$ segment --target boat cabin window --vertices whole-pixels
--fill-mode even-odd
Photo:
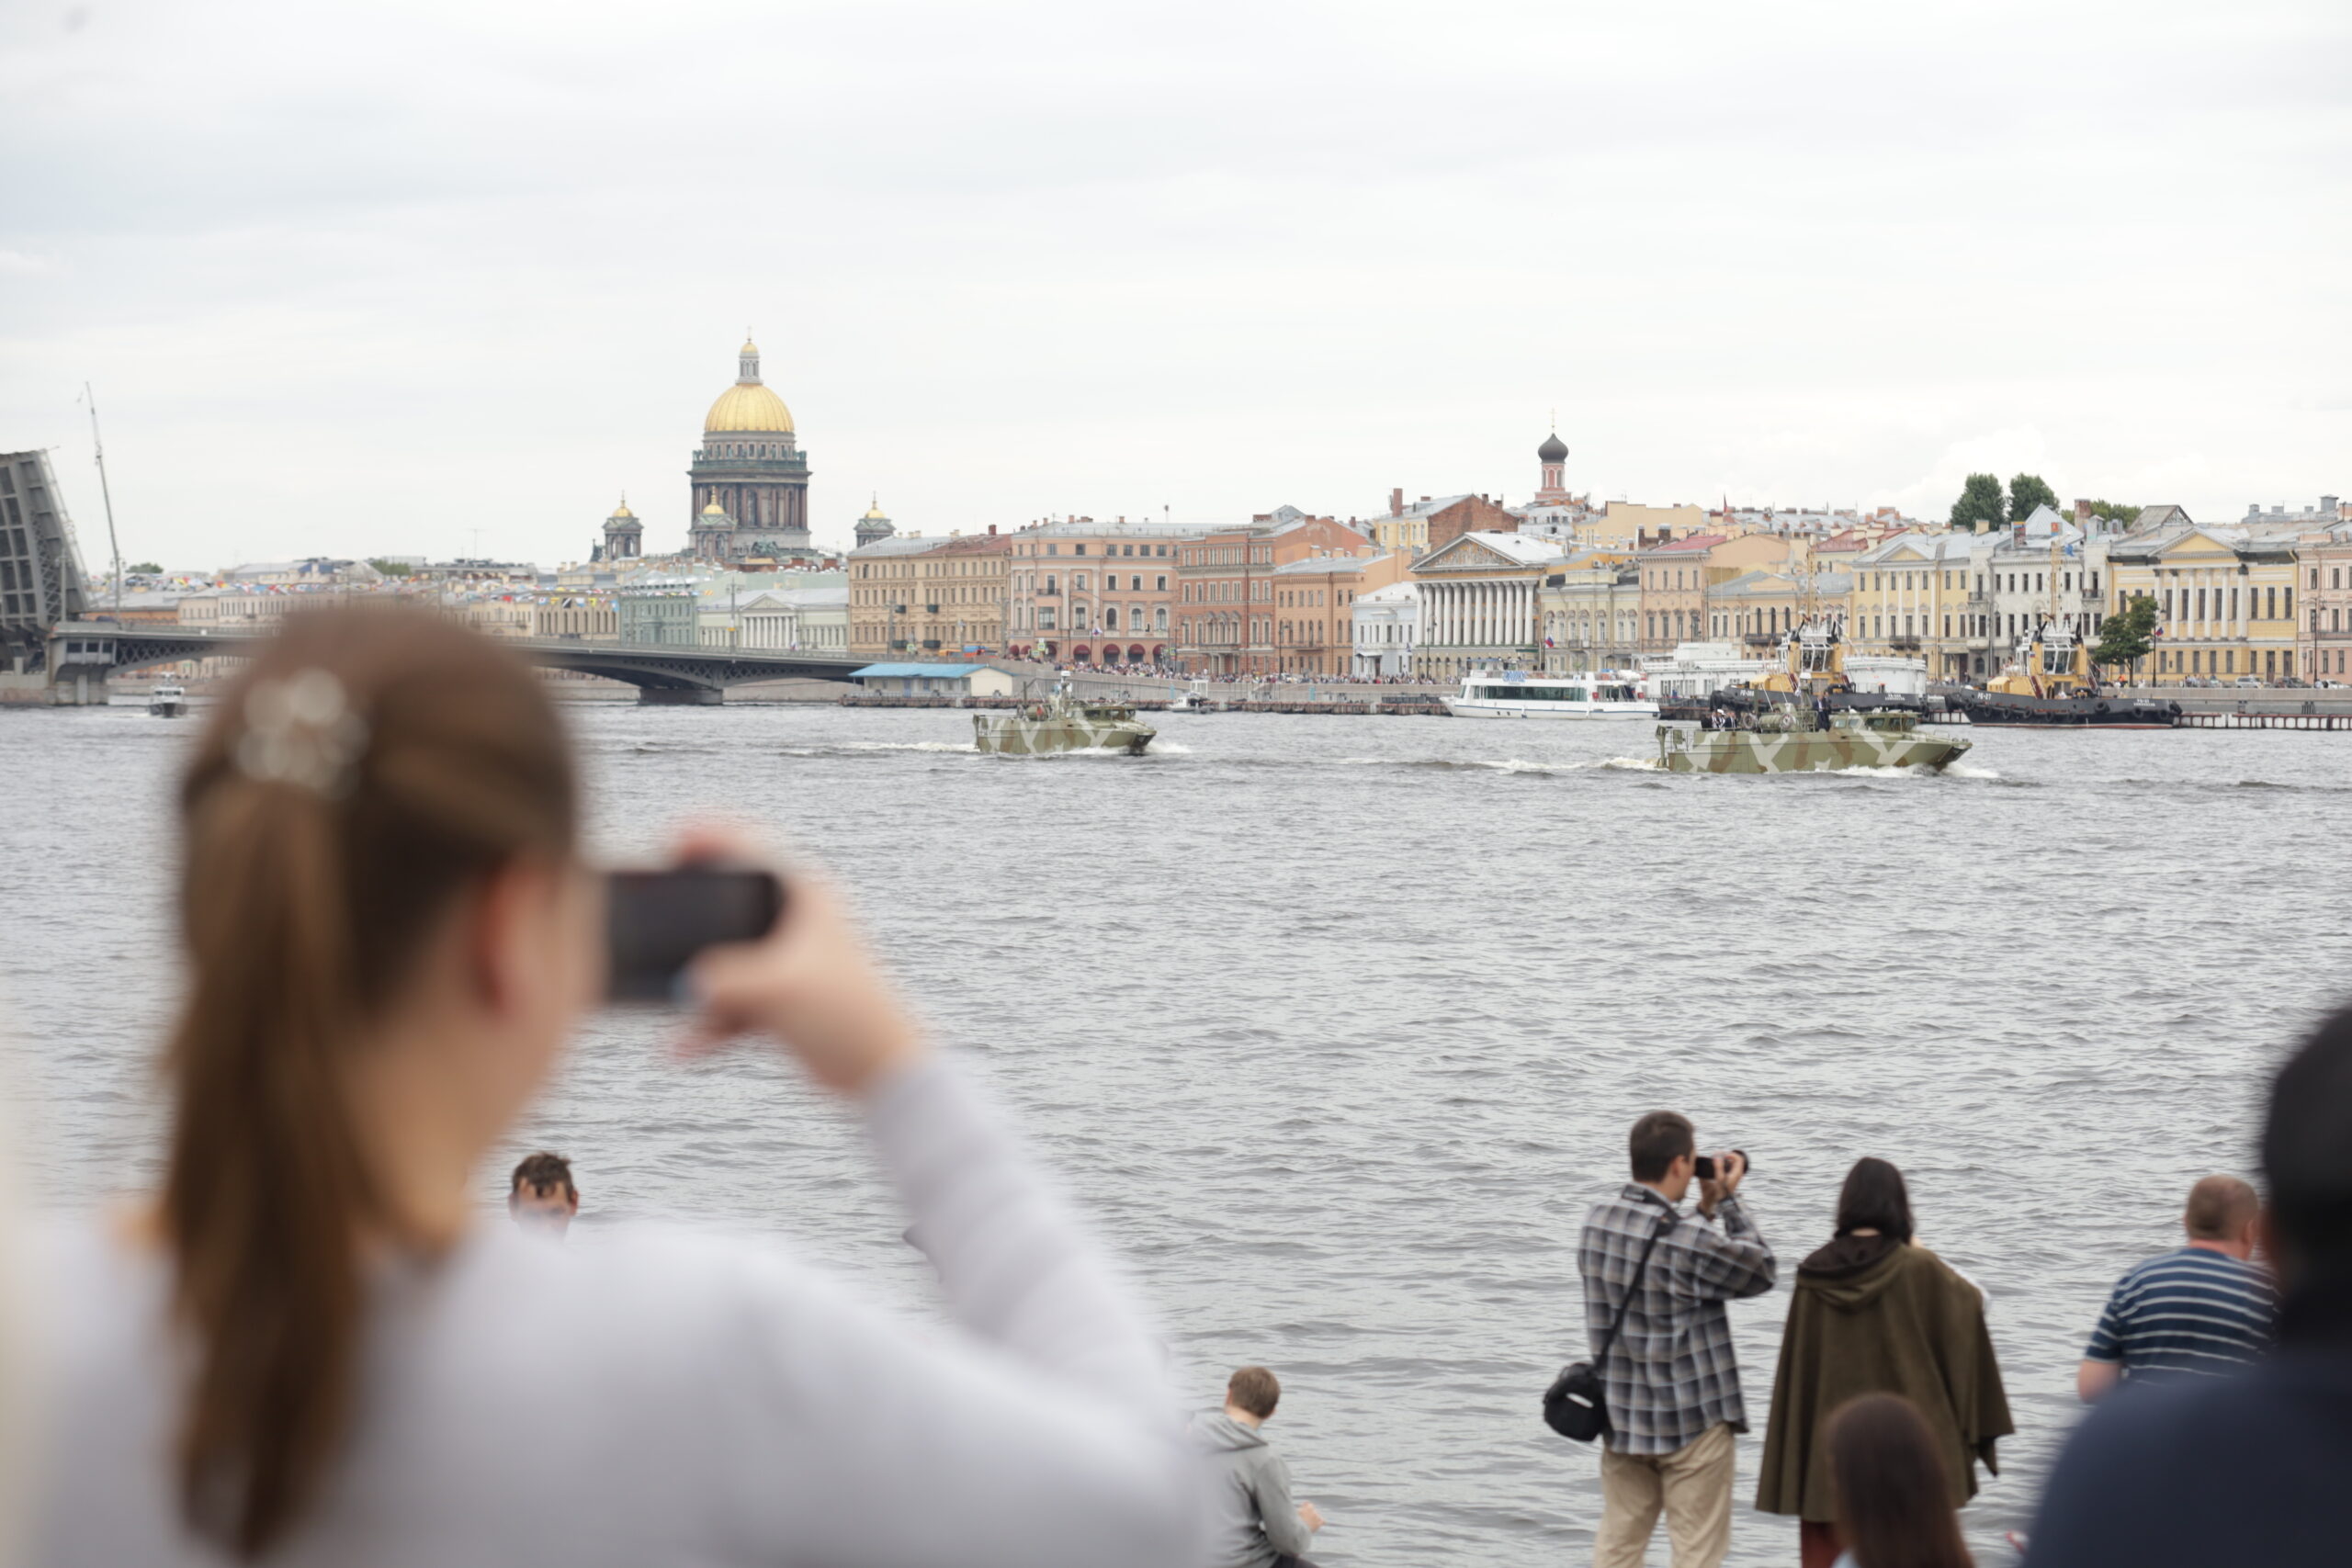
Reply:
[[[1582,702],[1588,700],[1588,690],[1582,686],[1555,686],[1517,683],[1506,684],[1489,683],[1479,686],[1474,694],[1490,700],[1531,702]]]

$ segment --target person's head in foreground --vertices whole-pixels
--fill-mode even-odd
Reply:
[[[569,1161],[560,1155],[543,1151],[526,1156],[513,1170],[507,1201],[510,1217],[522,1228],[561,1236],[579,1212],[580,1198]]]
[[[2352,1310],[2352,1006],[2326,1018],[2276,1076],[2259,1151],[2267,1193],[2268,1247],[2285,1296],[2282,1337],[2291,1340],[2308,1335],[2322,1316],[2340,1325]]]
[[[1274,1414],[1280,1399],[1280,1384],[1274,1373],[1263,1367],[1250,1366],[1237,1370],[1230,1377],[1225,1399],[1226,1415],[1251,1427],[1257,1427]]]
[[[554,712],[527,670],[497,649],[423,611],[382,610],[289,619],[216,710],[184,780],[183,921],[193,986],[169,1053],[176,1107],[163,1208],[177,1314],[198,1349],[176,1458],[184,1506],[200,1529],[247,1555],[277,1542],[315,1495],[354,1412],[363,1303],[362,1251],[370,1242],[430,1251],[452,1243],[466,1223],[462,1190],[446,1180],[450,1159],[477,1157],[525,1106],[598,988],[597,890],[574,856],[578,803],[570,756]],[[402,1136],[428,1124],[437,1138]]]
[[[1876,1393],[1851,1400],[1832,1415],[1827,1432],[1838,1534],[1857,1568],[1968,1568],[1970,1561],[1959,1533],[1955,1500],[1934,1438],[1917,1411],[1898,1394]]]

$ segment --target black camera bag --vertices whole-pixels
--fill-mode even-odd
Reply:
[[[1679,1223],[1679,1214],[1669,1214],[1651,1235],[1643,1251],[1635,1273],[1593,1361],[1573,1363],[1557,1373],[1543,1397],[1544,1420],[1557,1433],[1573,1440],[1586,1443],[1613,1433],[1600,1371],[1612,1349],[1634,1296],[1638,1292],[1649,1258],[1659,1240]]]

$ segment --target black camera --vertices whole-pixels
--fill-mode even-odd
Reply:
[[[1717,1179],[1717,1166],[1713,1156],[1697,1156],[1694,1161],[1694,1174],[1700,1180],[1713,1180]],[[1744,1150],[1735,1149],[1733,1153],[1740,1156],[1744,1170],[1752,1168]]]

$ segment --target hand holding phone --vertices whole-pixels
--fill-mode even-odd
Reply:
[[[686,864],[665,870],[622,870],[606,874],[607,999],[619,1003],[680,1003],[686,999],[683,994],[687,966],[707,949],[722,944],[757,942],[777,928],[786,905],[785,885],[776,874],[762,867],[707,863]]]
[[[861,1093],[922,1052],[921,1035],[914,1021],[874,962],[854,925],[824,878],[796,870],[790,880],[789,908],[763,938],[709,947],[687,966],[687,983],[699,1007],[684,1046],[691,1052],[709,1052],[743,1034],[765,1034],[785,1043],[819,1083],[846,1093]],[[707,829],[690,836],[681,849],[688,862],[718,859],[736,864],[763,863],[757,841],[724,829]]]

